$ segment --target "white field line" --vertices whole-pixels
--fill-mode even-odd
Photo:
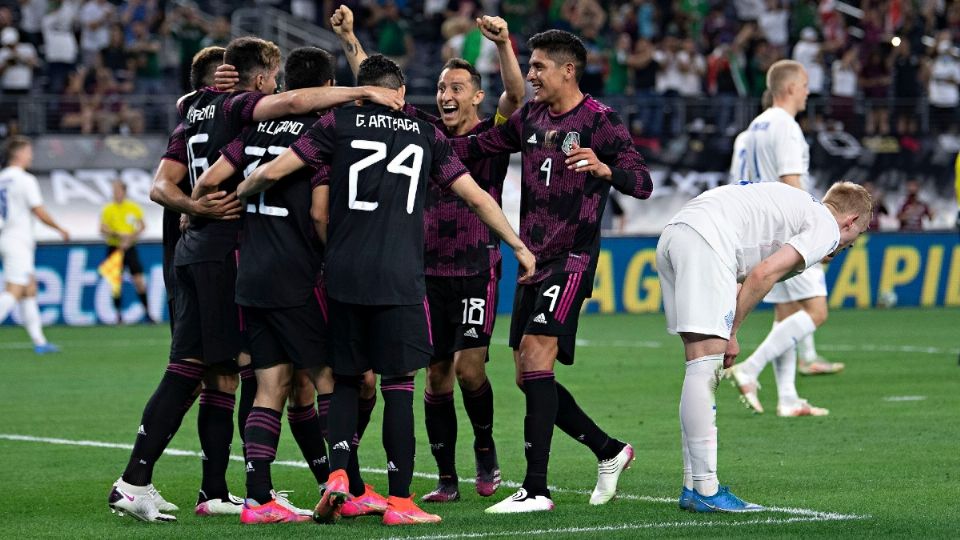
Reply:
[[[0,440],[41,443],[47,444],[116,449],[132,450],[133,446],[128,444],[97,441],[39,437],[16,434],[0,434]],[[766,507],[771,511],[797,516],[791,520],[780,520],[775,523],[788,523],[794,521],[831,521],[868,519],[869,516],[818,511],[809,509],[782,507]],[[620,499],[669,504],[676,504],[677,498],[647,496],[618,493]],[[169,448],[163,453],[174,456],[200,457],[200,452]],[[592,491],[550,486],[552,492],[589,495]],[[276,460],[273,465],[301,468],[307,468],[305,461]],[[543,532],[524,532],[521,534],[550,534],[550,532],[577,532],[578,529],[564,529],[562,530],[547,530]],[[436,473],[414,472],[414,476],[427,479],[436,479]],[[361,468],[363,472],[385,475],[387,470],[372,468]],[[651,528],[652,524],[625,524],[626,530],[637,528]],[[661,527],[686,526],[675,523],[685,523],[699,526],[702,522],[672,522]],[[513,488],[520,487],[520,484],[512,481],[503,481],[504,486]],[[231,455],[230,460],[244,462],[243,456]],[[597,531],[618,529],[595,528],[586,530]],[[453,536],[457,538],[470,538],[475,536]],[[473,479],[464,479],[460,481],[472,483]],[[493,536],[511,535],[507,533],[498,533]],[[757,520],[757,524],[767,523],[763,520]],[[735,522],[747,524],[751,522]],[[425,539],[436,537],[421,537]]]
[[[735,527],[762,525],[782,525],[796,523],[822,522],[861,519],[866,519],[861,516],[845,516],[841,518],[833,517],[815,517],[767,518],[742,521],[683,521],[640,523],[628,523],[616,525],[527,530],[446,534],[400,537],[390,537],[389,540],[433,540],[468,539],[505,537],[542,536],[560,534],[574,534],[604,532],[614,532],[640,530],[649,530],[694,527],[698,528]]]
[[[889,396],[882,398],[883,401],[890,402],[909,402],[926,400],[928,398],[926,396],[914,395],[907,396]]]

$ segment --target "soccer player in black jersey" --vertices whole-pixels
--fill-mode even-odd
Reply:
[[[254,191],[309,164],[315,167],[328,161],[331,166],[325,271],[335,387],[330,409],[329,434],[331,473],[327,486],[330,506],[337,506],[349,495],[346,468],[351,451],[350,441],[356,427],[359,375],[370,368],[382,376],[381,390],[385,403],[383,429],[390,493],[384,524],[395,525],[436,522],[441,518],[421,511],[410,498],[409,487],[413,472],[414,445],[412,399],[415,372],[428,364],[432,352],[423,267],[423,209],[427,182],[432,181],[461,195],[489,226],[513,248],[528,276],[535,272],[533,257],[512,230],[493,198],[478,186],[453,154],[444,136],[433,125],[374,104],[341,107],[326,114],[283,154],[254,171],[247,180]],[[379,55],[366,59],[360,66],[357,82],[405,90],[402,73],[395,63]]]
[[[591,504],[602,504],[614,497],[619,476],[633,459],[633,447],[605,434],[579,407],[570,393],[554,379],[555,360],[572,365],[579,314],[584,299],[591,295],[600,239],[600,220],[611,186],[624,193],[640,199],[649,197],[653,188],[650,175],[616,112],[580,91],[578,83],[586,61],[586,50],[578,37],[564,31],[550,30],[533,36],[528,43],[531,53],[527,78],[534,88],[534,97],[503,125],[476,135],[450,141],[457,153],[466,159],[522,151],[520,236],[537,256],[538,271],[531,283],[518,283],[513,309],[510,337],[517,367],[517,382],[525,392],[527,405],[524,427],[527,473],[521,490],[486,511],[492,514],[551,510],[554,506],[547,487],[547,468],[554,425],[592,450],[600,463],[597,484],[590,498]]]
[[[434,340],[434,355],[428,367],[424,400],[425,419],[431,450],[439,468],[437,488],[421,498],[427,502],[446,502],[460,499],[455,459],[457,424],[454,397],[454,379],[459,383],[464,405],[473,427],[476,462],[476,491],[482,496],[493,496],[500,483],[500,471],[493,436],[493,392],[485,371],[489,344],[495,320],[500,264],[499,240],[455,193],[430,185],[424,210],[426,243],[424,257],[428,301]],[[404,110],[435,125],[448,137],[459,137],[482,132],[506,121],[523,102],[525,83],[509,37],[506,21],[498,17],[482,17],[476,21],[482,34],[497,46],[504,91],[499,98],[495,116],[480,120],[479,108],[484,98],[480,73],[466,60],[455,58],[447,62],[438,78],[436,101],[441,117],[436,117],[409,105]],[[502,155],[464,162],[476,182],[499,202],[510,156]],[[332,14],[331,25],[340,38],[348,63],[355,70],[366,55],[353,32],[353,12],[342,5]]]

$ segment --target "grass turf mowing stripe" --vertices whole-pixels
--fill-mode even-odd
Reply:
[[[115,449],[131,450],[134,445],[96,441],[41,437],[18,434],[0,434],[0,440]],[[769,511],[802,516],[796,519],[807,521],[831,521],[868,519],[869,516],[818,511],[804,508],[772,507],[765,507]],[[647,496],[618,493],[616,498],[648,502],[676,504],[677,499],[673,498]],[[167,448],[163,454],[174,456],[201,457],[201,452]],[[550,486],[551,491],[574,494],[589,495],[592,491]],[[278,460],[273,462],[274,465],[303,468],[309,467],[302,461]],[[386,475],[387,471],[383,469],[361,468],[362,472]],[[437,478],[435,473],[414,472],[415,477],[431,479]],[[507,487],[519,488],[522,484],[504,480],[503,485]],[[592,528],[585,531],[596,532],[621,529]],[[230,460],[244,462],[244,457],[237,455],[231,455]],[[759,524],[770,523],[789,523],[788,519],[774,522],[757,521]],[[573,529],[562,529],[553,532],[578,532]],[[466,483],[474,483],[475,479],[461,479]],[[648,524],[626,524],[623,526],[643,525],[646,529]],[[507,533],[498,533],[494,536],[510,535]],[[535,532],[533,534],[549,534],[549,531],[541,533]],[[450,538],[448,536],[423,538]],[[698,524],[701,522],[688,522],[692,524]],[[471,536],[461,536],[466,539]]]

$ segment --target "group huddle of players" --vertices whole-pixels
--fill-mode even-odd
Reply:
[[[578,90],[587,52],[574,35],[553,29],[530,38],[530,67],[525,82],[502,18],[478,18],[479,31],[497,46],[505,90],[493,118],[479,119],[478,108],[484,97],[479,72],[463,59],[449,60],[438,77],[437,118],[404,103],[404,76],[394,61],[379,55],[367,57],[352,31],[353,13],[341,6],[331,21],[358,82],[356,87],[334,86],[334,57],[312,46],[291,51],[283,67],[285,90],[279,93],[280,50],[269,41],[247,36],[197,53],[192,64],[193,91],[177,103],[181,121],[158,168],[150,198],[164,206],[164,273],[170,305],[172,338],[169,364],[159,386],[146,405],[130,461],[108,497],[111,509],[147,521],[173,521],[176,508],[153,488],[152,468],[198,395],[198,430],[204,457],[197,515],[235,514],[245,523],[317,520],[324,523],[374,513],[389,525],[439,522],[440,517],[420,509],[409,494],[415,451],[413,406],[414,374],[427,367],[425,415],[430,445],[439,469],[437,489],[422,498],[427,503],[460,499],[455,461],[456,421],[452,390],[457,380],[473,427],[477,494],[492,496],[502,482],[493,437],[493,393],[484,369],[496,312],[501,239],[513,250],[520,264],[510,335],[519,385],[526,398],[524,432],[527,473],[520,491],[486,510],[492,514],[552,510],[546,468],[554,425],[592,450],[598,459],[598,481],[589,503],[602,505],[614,497],[619,477],[633,459],[633,448],[598,428],[554,376],[554,362],[572,364],[580,306],[592,291],[602,214],[611,187],[638,199],[651,196],[651,178],[617,113]],[[313,510],[300,510],[272,486],[269,466],[275,458],[285,404],[290,428],[319,486],[320,499]],[[383,440],[387,460],[388,496],[381,496],[361,478],[356,450],[375,406],[377,376],[384,405]],[[524,162],[519,236],[514,233],[498,205],[510,154],[520,152]],[[232,496],[225,480],[236,407],[246,466],[246,498]],[[533,86],[533,98],[524,103],[525,83]]]

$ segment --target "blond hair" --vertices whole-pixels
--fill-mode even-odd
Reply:
[[[847,181],[840,181],[832,185],[823,198],[823,203],[832,209],[837,216],[852,215],[858,215],[856,223],[865,230],[872,216],[873,204],[872,196],[863,186]]]
[[[800,75],[804,70],[803,64],[793,60],[780,60],[771,65],[767,72],[766,79],[766,84],[768,89],[771,93],[773,98],[782,97],[786,91],[787,85]]]

